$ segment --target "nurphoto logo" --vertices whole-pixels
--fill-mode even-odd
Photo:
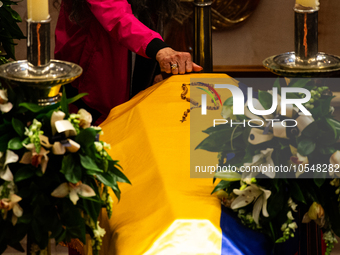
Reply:
[[[253,99],[253,88],[248,86],[247,91],[248,100],[247,105],[249,110],[252,114],[262,116],[267,116],[277,112],[277,107],[280,107],[281,112],[279,113],[284,117],[287,113],[287,108],[292,108],[293,105],[299,109],[303,115],[308,116],[313,116],[306,108],[303,104],[308,102],[311,98],[311,94],[310,91],[304,88],[291,87],[287,87],[281,88],[281,93],[280,100],[278,100],[278,89],[275,87],[272,88],[272,104],[270,109],[256,109]],[[228,84],[215,84],[215,89],[228,89],[232,93],[233,103],[233,115],[245,115],[245,110],[244,106],[245,98],[243,91],[238,87]],[[233,122],[233,120],[219,119],[213,119],[213,126],[221,124],[226,124],[229,122],[231,126],[241,124],[246,127],[246,123],[251,127],[260,127],[264,125],[264,121],[260,119],[251,119],[247,121],[245,119],[241,122]],[[202,93],[201,98],[201,115],[207,115],[207,95]],[[281,121],[281,125],[285,127],[293,127],[297,126],[297,121],[293,119],[286,119]],[[287,98],[288,93],[297,93],[301,95],[306,95],[302,98]],[[280,121],[280,119],[270,118],[265,118],[265,121],[270,122],[274,125],[274,122]],[[211,94],[209,93],[210,97],[214,100]]]

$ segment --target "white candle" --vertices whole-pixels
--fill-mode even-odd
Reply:
[[[27,0],[27,12],[28,20],[35,21],[39,21],[46,20],[50,17],[49,12],[48,0]]]
[[[314,9],[318,8],[320,4],[318,0],[296,0],[296,4],[299,4],[305,7],[309,7]]]

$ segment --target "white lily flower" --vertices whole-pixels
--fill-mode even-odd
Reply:
[[[9,112],[12,108],[13,107],[12,103],[8,102],[7,90],[3,89],[0,89],[0,111],[5,113]]]
[[[95,238],[98,239],[99,239],[105,235],[106,233],[105,229],[100,227],[99,224],[99,220],[97,223],[97,230],[96,228],[93,232]]]
[[[12,222],[14,226],[17,222],[17,218],[22,216],[23,212],[23,210],[19,204],[17,203],[23,199],[15,194],[11,194],[10,197],[11,198],[4,198],[0,200],[0,209],[4,209],[5,210],[4,219],[6,219],[8,211],[13,209]]]
[[[8,150],[7,149],[5,159],[4,157],[4,153],[2,152],[0,152],[0,178],[6,181],[13,181],[13,175],[8,166],[8,164],[17,162],[19,158],[17,154],[10,150]]]
[[[295,212],[297,212],[296,208],[298,205],[291,199],[293,198],[289,198],[288,201],[288,206]]]
[[[250,178],[255,177],[260,171],[261,172],[266,175],[270,178],[275,178],[274,163],[271,157],[272,154],[274,149],[272,148],[268,148],[265,150],[261,150],[261,153],[254,156],[253,155],[252,163],[246,163],[245,162],[244,167],[248,168],[248,166],[251,170],[255,169],[259,172],[249,172],[251,173],[244,172],[242,175],[242,179]]]
[[[47,166],[48,161],[49,159],[47,155],[50,152],[46,150],[42,146],[39,153],[37,153],[33,144],[28,144],[28,145],[24,146],[31,151],[25,152],[20,161],[20,163],[25,164],[31,164],[35,167],[41,166],[41,169],[42,173],[45,173]]]
[[[294,217],[292,215],[292,211],[288,211],[287,216],[288,219],[293,220],[294,220]]]
[[[262,212],[263,216],[268,217],[269,215],[267,211],[267,200],[271,194],[271,191],[267,190],[264,189],[254,184],[249,185],[249,186],[242,190],[234,189],[233,191],[238,197],[232,202],[231,207],[233,209],[237,209],[245,206],[255,201],[255,203],[253,207],[253,211],[252,215],[256,223],[259,224],[259,216],[262,209]]]
[[[294,231],[295,233],[295,229],[299,228],[298,227],[296,223],[297,222],[293,222],[289,224],[288,223],[288,227]]]
[[[52,135],[56,135],[55,134],[57,131],[55,125],[56,122],[59,121],[63,120],[65,118],[66,114],[64,112],[60,111],[55,111],[52,113],[51,120],[51,125],[52,131]]]
[[[66,196],[69,195],[70,199],[73,203],[75,205],[76,205],[79,198],[78,194],[85,197],[91,197],[96,195],[92,188],[86,184],[82,184],[80,180],[77,184],[68,183],[66,182],[59,185],[51,194],[52,196],[61,198]]]
[[[333,166],[333,170],[339,168],[340,166],[340,151],[338,150],[332,154],[330,158],[330,164],[334,165]],[[334,171],[329,170],[329,173],[331,177],[335,177],[334,176]],[[335,175],[338,177],[340,177],[340,173],[336,172]]]
[[[80,115],[79,122],[80,120],[79,127],[86,129],[84,128],[89,128],[91,125],[92,119],[92,115],[84,109],[79,109],[78,114]]]
[[[223,105],[222,108],[221,115],[224,119],[228,119],[237,120],[237,118],[234,114],[233,116],[233,106],[231,105]]]
[[[101,127],[96,126],[92,126],[90,127],[98,131],[99,131],[99,135],[104,135],[104,132],[103,132]]]
[[[306,164],[307,166],[309,163],[308,157],[307,156],[303,156],[298,153],[296,153],[296,156],[291,156],[290,158],[291,162],[297,166],[296,177],[297,179],[301,174],[305,173]]]
[[[322,206],[316,202],[313,202],[313,203],[310,207],[307,213],[306,212],[302,220],[302,223],[308,223],[312,220],[313,220],[321,227],[323,227],[325,224],[325,214],[324,210]]]
[[[103,146],[101,142],[99,142],[95,141],[94,144],[97,151],[100,152],[103,150]]]

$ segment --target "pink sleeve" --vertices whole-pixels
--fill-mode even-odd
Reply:
[[[145,53],[147,45],[154,39],[157,38],[163,40],[161,36],[157,33],[153,31],[140,22],[132,13],[130,5],[126,0],[87,0],[91,11],[107,32],[116,40],[121,44],[137,54],[147,57]]]

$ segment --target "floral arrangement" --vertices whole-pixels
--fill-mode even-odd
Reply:
[[[102,131],[100,127],[91,126],[92,116],[81,108],[77,114],[69,114],[68,105],[86,94],[67,99],[64,92],[59,103],[44,107],[31,103],[27,103],[23,91],[18,87],[5,89],[0,87],[0,227],[0,254],[9,246],[24,251],[19,242],[27,235],[30,241],[42,250],[47,247],[50,239],[55,239],[56,243],[62,242],[69,243],[73,239],[79,239],[82,243],[86,242],[85,234],[91,235],[94,254],[98,253],[105,230],[100,227],[97,219],[102,208],[106,208],[109,218],[111,214],[113,201],[108,190],[112,189],[116,196],[120,199],[120,192],[117,182],[131,183],[121,171],[118,162],[113,160],[106,151],[110,146],[98,138]]]
[[[215,174],[215,179],[221,179],[213,191],[220,198],[223,205],[234,210],[243,224],[250,228],[268,235],[274,243],[281,243],[293,237],[299,225],[314,220],[323,230],[323,238],[327,244],[326,255],[330,253],[336,242],[335,235],[340,236],[340,183],[339,179],[340,155],[340,122],[333,118],[334,108],[329,105],[333,96],[327,86],[317,87],[312,79],[292,79],[288,86],[304,88],[310,91],[311,99],[303,105],[311,112],[312,116],[302,115],[298,108],[293,105],[289,107],[285,116],[280,115],[280,106],[271,116],[257,116],[249,111],[248,101],[245,105],[244,115],[233,115],[233,99],[229,98],[224,102],[221,114],[224,118],[239,123],[235,125],[223,124],[211,127],[204,131],[208,135],[196,148],[218,153],[218,165],[223,169]],[[253,104],[257,110],[271,109],[272,103],[272,91],[258,91],[258,99],[253,98]],[[280,102],[281,86],[278,78],[273,86],[278,92],[278,102]],[[304,98],[305,94],[291,93],[289,98]],[[304,215],[303,219],[299,222],[297,210]],[[252,120],[252,127],[240,123]],[[296,121],[297,125],[288,124],[292,119]],[[281,121],[287,121],[285,127],[281,126]],[[257,121],[265,124],[256,126]],[[269,122],[268,119],[277,119]]]
[[[4,52],[0,52],[0,64],[7,63],[9,58],[15,59],[15,53],[14,45],[15,47],[14,39],[22,39],[27,38],[23,34],[19,27],[17,23],[22,21],[22,20],[18,13],[11,8],[12,5],[17,5],[17,2],[9,0],[1,0],[0,3],[0,47],[2,46]]]

